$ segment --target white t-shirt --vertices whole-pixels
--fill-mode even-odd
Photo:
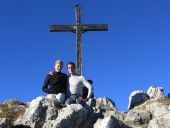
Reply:
[[[87,87],[88,89],[88,94],[87,98],[91,98],[90,97],[92,93],[92,91],[93,89],[91,85],[84,77],[77,74],[76,74],[72,76],[68,76],[67,89],[67,96],[71,96],[69,95],[74,94],[78,96],[82,96],[82,91],[83,85]]]

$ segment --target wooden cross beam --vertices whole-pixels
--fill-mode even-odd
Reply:
[[[81,75],[82,75],[82,32],[93,31],[107,31],[108,29],[108,25],[106,24],[81,24],[81,4],[80,6],[79,4],[75,6],[76,10],[76,25],[51,25],[49,26],[50,30],[50,32],[66,32],[70,31],[71,32],[75,32],[76,34],[76,61],[77,73]]]

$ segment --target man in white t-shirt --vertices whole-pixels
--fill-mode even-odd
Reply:
[[[85,76],[82,76],[76,73],[76,67],[74,63],[73,62],[69,62],[67,65],[68,72],[71,74],[68,76],[67,90],[66,93],[67,100],[66,98],[65,104],[73,104],[78,103],[83,104],[81,103],[85,102],[91,97],[93,89],[91,85],[84,77]],[[82,92],[83,86],[86,86],[88,89],[88,94],[86,99],[83,99],[83,95]]]

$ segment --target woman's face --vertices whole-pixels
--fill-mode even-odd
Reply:
[[[57,63],[54,68],[55,68],[56,73],[57,72],[61,72],[63,66],[59,63]]]

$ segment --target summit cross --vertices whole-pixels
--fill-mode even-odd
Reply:
[[[76,61],[77,73],[81,75],[82,75],[82,32],[93,31],[107,31],[108,29],[108,25],[106,24],[81,24],[81,4],[80,6],[79,4],[75,6],[76,16],[76,25],[51,25],[49,26],[50,30],[50,32],[72,32],[76,33]]]

